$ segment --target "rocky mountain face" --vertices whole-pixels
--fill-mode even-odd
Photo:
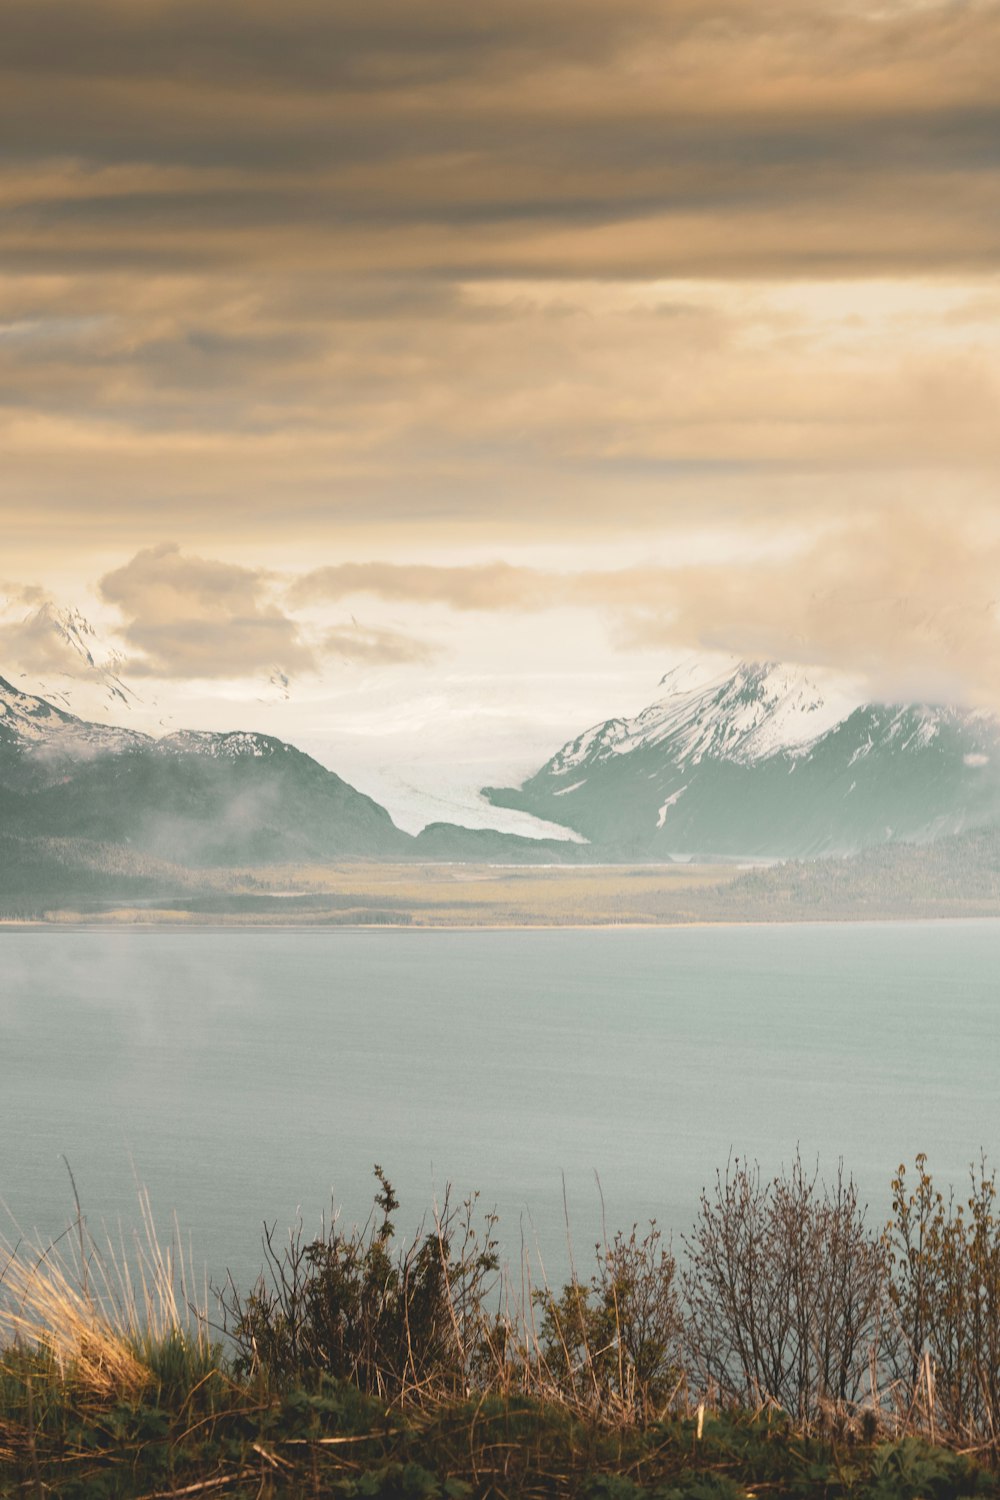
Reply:
[[[521,809],[574,829],[603,848],[645,857],[787,857],[852,852],[884,841],[926,841],[1000,820],[1000,724],[988,714],[938,706],[866,704],[821,691],[805,672],[773,663],[740,663],[713,675],[698,664],[667,675],[660,699],[633,719],[613,719],[592,727],[565,746],[519,788],[484,788],[494,805]]]
[[[24,692],[0,677],[0,775],[5,769],[9,775],[14,767],[34,780],[43,780],[53,775],[58,766],[83,761],[99,755],[112,755],[154,743],[150,737],[132,730],[84,721],[46,699]]]

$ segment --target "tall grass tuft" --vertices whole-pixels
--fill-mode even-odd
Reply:
[[[40,1355],[62,1381],[97,1401],[135,1401],[152,1389],[175,1380],[182,1365],[185,1376],[210,1370],[215,1353],[208,1335],[207,1297],[195,1304],[190,1266],[176,1229],[165,1246],[158,1236],[147,1192],[139,1190],[139,1226],[128,1239],[105,1233],[101,1242],[92,1235],[80,1210],[70,1230],[55,1243],[45,1244],[22,1235],[13,1243],[0,1237],[0,1348]]]

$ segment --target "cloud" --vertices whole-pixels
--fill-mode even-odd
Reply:
[[[0,445],[4,453],[6,543],[89,548],[153,545],[166,531],[206,554],[249,542],[314,553],[318,544],[370,556],[388,527],[395,547],[461,535],[502,555],[511,539],[581,536],[731,521],[830,515],[892,502],[904,488],[918,506],[939,490],[959,509],[994,491],[1000,460],[996,405],[1000,395],[1000,300],[993,280],[719,285],[711,282],[491,282],[435,291],[416,281],[387,284],[381,306],[375,281],[236,277],[69,284],[57,278],[0,280],[16,332],[0,336]]]
[[[0,609],[5,611],[22,607],[39,607],[51,602],[50,597],[42,586],[10,581],[0,581]]]
[[[366,665],[396,665],[426,662],[439,654],[430,644],[394,630],[359,625],[356,621],[349,626],[342,626],[327,632],[323,640],[323,648],[326,653],[343,660]]]
[[[137,553],[127,564],[103,576],[98,587],[104,602],[117,606],[124,617],[122,636],[131,652],[123,668],[129,675],[171,679],[248,679],[266,673],[287,689],[288,674],[316,673],[328,658],[374,666],[424,662],[434,653],[431,645],[397,630],[352,621],[346,624],[308,629],[284,610],[275,598],[280,579],[270,572],[182,552],[176,543],[163,543]]]
[[[835,668],[864,679],[873,695],[887,700],[921,698],[1000,705],[1000,524],[988,509],[970,521],[901,505],[894,515],[877,514],[826,527],[805,544],[783,556],[706,565],[664,566],[566,572],[506,565],[435,567],[368,563],[318,569],[298,580],[291,593],[301,602],[368,594],[396,604],[441,604],[459,612],[538,613],[565,607],[601,612],[621,649],[716,650]]]
[[[903,514],[947,504],[966,530],[994,503],[1000,460],[1000,297],[997,293],[1000,0],[614,0],[500,0],[485,8],[444,0],[219,0],[137,4],[124,0],[6,0],[0,78],[0,305],[0,439],[5,547],[31,561],[153,548],[164,534],[184,539],[186,561],[278,550],[293,568],[323,557],[364,557],[451,545],[502,558],[511,543],[589,545],[603,537],[663,540],[679,529],[817,527],[857,538],[866,518],[887,538]],[[145,672],[307,671],[326,650],[253,569],[199,593],[178,563],[161,613],[166,559],[112,583],[149,594],[121,599],[131,650]],[[453,608],[528,608],[540,581],[497,565],[446,582]],[[367,577],[368,593],[413,606],[447,581],[413,573]],[[429,649],[405,639],[368,643],[373,659]],[[342,598],[351,578],[341,569],[311,587]],[[653,607],[642,629],[666,629]]]
[[[289,592],[290,601],[297,604],[339,600],[357,594],[367,594],[387,600],[411,603],[444,603],[458,610],[538,609],[551,602],[555,581],[550,574],[501,562],[478,566],[452,567],[371,562],[344,564],[317,569],[296,580]]]
[[[735,651],[739,654],[824,665],[863,676],[876,696],[887,701],[921,698],[946,702],[964,701],[1000,709],[1000,528],[994,515],[984,511],[976,520],[901,507],[895,516],[877,515],[827,533],[800,555],[773,564],[682,569],[667,584],[661,602],[641,601],[619,621],[623,644],[633,647],[678,644]]]
[[[0,188],[4,211],[0,245],[6,262],[78,268],[84,263],[212,269],[247,262],[426,274],[563,275],[761,274],[986,266],[994,264],[1000,228],[980,207],[997,170],[998,111],[991,60],[1000,47],[1000,7],[995,2],[867,5],[833,0],[716,0],[709,6],[689,0],[502,0],[487,12],[448,0],[265,4],[257,0],[136,6],[117,0],[7,0],[0,82],[0,127],[10,144]]]
[[[128,662],[128,673],[137,676],[216,679],[252,676],[264,670],[307,671],[315,669],[316,658],[300,636],[298,626],[267,598],[267,577],[252,569],[182,553],[177,545],[167,543],[138,552],[127,564],[103,576],[99,586],[104,601],[119,606],[125,618],[122,634],[132,652]]]
[[[0,74],[0,127],[9,146],[0,165],[0,441],[5,457],[5,534],[28,543],[39,522],[90,546],[152,544],[166,531],[204,549],[274,534],[302,541],[387,525],[415,532],[668,526],[681,516],[868,503],[906,482],[923,504],[933,470],[954,472],[957,505],[999,464],[997,292],[1000,115],[992,60],[1000,50],[1000,1],[865,4],[838,0],[502,0],[486,9],[445,0],[319,0],[128,3],[124,0],[7,0]]]
[[[522,644],[537,632],[585,635],[598,620],[604,640],[635,656],[707,649],[833,668],[864,680],[870,693],[888,702],[912,698],[1000,706],[1000,521],[989,502],[960,514],[903,499],[894,509],[856,510],[786,534],[783,546],[755,547],[752,533],[731,534],[725,560],[564,569],[495,561],[449,565],[379,561],[340,563],[289,575],[188,554],[172,543],[144,550],[100,581],[102,599],[122,612],[126,676],[187,680],[330,671],[345,663],[364,668],[427,665],[455,646],[457,635],[484,640],[504,616]],[[25,671],[91,675],[80,640],[72,642],[51,599],[38,589],[9,589],[7,610],[0,618],[0,652]],[[442,611],[481,619],[450,624]],[[345,612],[367,599],[362,622]],[[435,623],[431,639],[420,626],[430,619]]]

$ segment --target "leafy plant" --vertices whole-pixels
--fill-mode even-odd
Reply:
[[[995,1218],[996,1180],[984,1161],[970,1168],[968,1198],[963,1202],[936,1189],[923,1154],[917,1156],[915,1181],[911,1190],[903,1164],[893,1180],[893,1217],[885,1234],[892,1270],[889,1292],[902,1337],[892,1353],[893,1374],[904,1384],[909,1406],[921,1408],[931,1429],[935,1423],[974,1442],[995,1441],[1000,1424],[1000,1225]]]
[[[618,1230],[608,1246],[595,1245],[596,1270],[586,1285],[574,1276],[557,1297],[546,1289],[535,1294],[541,1310],[540,1357],[543,1370],[562,1392],[600,1410],[645,1417],[663,1410],[680,1385],[681,1311],[675,1283],[676,1264],[654,1220],[642,1239],[635,1224],[627,1236]]]
[[[237,1367],[242,1373],[263,1372],[273,1380],[285,1382],[319,1372],[355,1383],[362,1391],[386,1394],[435,1379],[463,1391],[473,1368],[482,1359],[491,1328],[485,1304],[498,1270],[493,1214],[487,1215],[482,1233],[473,1226],[476,1199],[468,1199],[456,1213],[447,1200],[431,1231],[417,1235],[408,1247],[396,1249],[393,1216],[400,1206],[387,1176],[377,1164],[374,1212],[365,1227],[342,1233],[335,1223],[327,1234],[305,1243],[300,1225],[283,1248],[276,1247],[273,1228],[264,1230],[265,1271],[245,1297],[231,1282],[222,1295],[227,1331],[238,1349]]]

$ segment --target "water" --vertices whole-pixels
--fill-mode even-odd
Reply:
[[[404,1200],[399,1227],[409,1229],[448,1182],[500,1211],[505,1247],[516,1260],[522,1240],[540,1245],[553,1278],[566,1269],[563,1188],[580,1260],[600,1227],[599,1177],[609,1229],[654,1217],[678,1235],[693,1222],[700,1190],[734,1149],[773,1171],[800,1151],[831,1170],[843,1156],[880,1220],[888,1209],[888,1180],[897,1163],[924,1149],[937,1176],[959,1182],[981,1147],[999,1161],[1000,922],[986,922],[624,930],[463,932],[12,930],[0,934],[0,1194],[19,1223],[53,1235],[73,1214],[63,1155],[70,1161],[90,1223],[136,1220],[136,1177],[147,1186],[162,1221],[175,1209],[201,1264],[244,1280],[258,1267],[260,1221],[289,1225],[300,1208],[310,1230],[333,1200],[348,1221],[363,1217],[371,1200],[371,1163],[381,1161]]]

